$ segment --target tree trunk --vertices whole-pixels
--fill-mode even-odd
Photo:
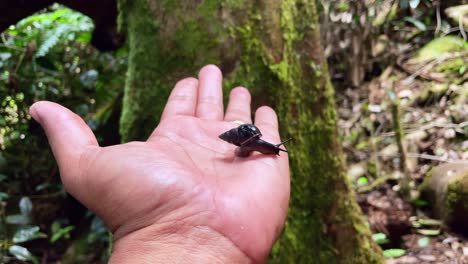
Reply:
[[[249,1],[217,0],[195,1],[120,0],[121,24],[127,31],[130,47],[130,58],[121,125],[121,133],[124,141],[145,139],[156,124],[170,89],[178,79],[188,76],[193,76],[202,65],[213,63],[220,66],[226,77],[225,87],[229,89],[237,85],[247,86],[253,93],[254,108],[260,104],[269,104],[277,110],[283,136],[291,137],[295,140],[289,145],[292,180],[292,195],[288,220],[283,234],[274,248],[271,258],[272,263],[383,263],[379,248],[374,244],[345,174],[342,152],[336,125],[337,121],[333,91],[329,78],[327,66],[320,44],[315,1],[305,0],[269,0]]]

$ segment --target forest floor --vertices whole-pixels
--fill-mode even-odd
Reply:
[[[430,169],[444,163],[468,159],[468,122],[466,113],[468,113],[466,72],[458,82],[454,82],[447,76],[430,69],[424,72],[409,71],[407,67],[388,67],[380,76],[358,88],[337,89],[338,112],[340,117],[339,128],[341,132],[349,170],[348,174],[356,190],[358,201],[367,217],[375,238],[383,249],[398,249],[400,253],[388,259],[388,263],[468,263],[468,238],[450,231],[437,219],[433,219],[427,202],[419,198],[419,187]],[[410,202],[405,201],[399,194],[401,179],[405,176],[401,169],[401,156],[396,143],[392,111],[392,94],[399,99],[400,119],[404,131],[407,171],[410,178],[411,197]]]

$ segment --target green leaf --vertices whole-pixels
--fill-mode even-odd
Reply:
[[[389,89],[388,88],[387,93],[392,103],[395,103],[396,102],[398,98],[393,89]]]
[[[423,207],[428,205],[429,204],[426,200],[418,199],[420,198],[411,200],[411,202],[414,206],[419,207]]]
[[[29,197],[22,197],[19,203],[19,207],[22,215],[27,216],[28,216],[31,214],[33,206],[31,201]]]
[[[32,227],[27,227],[21,228],[17,230],[12,239],[13,243],[21,243],[39,238],[43,238],[47,236],[43,233],[39,232],[40,228],[37,226],[30,226]]]
[[[9,198],[7,197],[9,197],[7,193],[3,192],[0,192],[0,201],[4,201],[5,200]]]
[[[93,69],[91,69],[87,71],[80,75],[80,82],[87,88],[92,88],[95,86],[98,79],[99,74],[97,70]]]
[[[426,31],[427,29],[426,25],[422,22],[421,21],[411,17],[405,17],[405,19],[404,20],[412,24],[422,31]]]
[[[420,238],[418,241],[418,246],[421,247],[425,247],[429,245],[430,239],[427,237],[422,237],[424,238]]]
[[[357,184],[358,186],[362,186],[368,184],[368,182],[369,182],[367,177],[362,176],[357,179]]]
[[[338,11],[343,12],[348,11],[350,9],[350,5],[349,3],[345,1],[346,2],[342,2],[337,5],[336,8]]]
[[[366,141],[362,141],[358,143],[355,147],[355,148],[360,150],[364,149],[368,146],[368,142]]]
[[[82,117],[84,117],[89,114],[90,110],[88,105],[86,104],[79,104],[79,105],[75,107],[75,113]]]
[[[436,236],[440,234],[441,230],[439,229],[434,229],[436,230],[430,229],[417,229],[417,232],[423,235],[428,236]]]
[[[56,226],[54,227],[53,225],[53,229],[56,229],[53,233],[52,238],[51,236],[50,242],[53,243],[60,239],[61,238],[69,239],[71,231],[75,229],[75,227],[73,226],[65,226],[67,227],[57,229]]]
[[[422,225],[417,221],[411,221],[412,227],[417,229],[422,227]]]
[[[36,58],[44,56],[50,51],[50,49],[56,45],[67,30],[68,25],[64,24],[63,24],[61,25],[60,25],[52,31],[51,32],[47,38],[39,47],[35,55]]]
[[[417,8],[420,3],[420,0],[409,0],[409,6],[413,9]]]
[[[387,249],[386,251],[385,249],[383,253],[386,258],[395,258],[400,257],[406,254],[406,251],[402,249]]]
[[[40,184],[35,187],[35,191],[38,191],[39,192],[48,188],[51,187],[51,184],[47,182],[43,182],[45,183]]]
[[[467,66],[465,65],[461,66],[459,69],[459,73],[460,75],[464,74],[467,68]]]
[[[378,244],[380,245],[388,243],[389,241],[386,235],[387,234],[381,233],[376,233],[372,235],[372,239]]]
[[[13,25],[9,27],[6,31],[9,35],[13,36],[17,36],[18,35],[18,31],[16,30],[15,25],[14,27]]]
[[[442,225],[442,221],[441,220],[426,218],[420,218],[422,219],[418,219],[418,221],[421,225],[430,226],[434,226],[438,227]]]
[[[92,36],[91,32],[87,31],[89,32],[84,32],[78,35],[77,39],[76,37],[76,42],[83,43],[90,43]]]
[[[58,221],[54,221],[51,226],[51,229],[52,233],[56,233],[60,228],[60,223]]]
[[[29,223],[29,217],[26,216],[21,214],[17,214],[15,215],[9,215],[6,217],[6,221],[8,224],[21,225],[25,225]]]
[[[31,261],[35,264],[37,264],[39,263],[38,259],[29,252],[29,250],[23,247],[16,245],[14,245],[9,247],[9,253],[14,256],[19,260],[23,261],[27,261],[27,260]]]
[[[400,6],[403,8],[408,8],[409,6],[409,0],[400,0]]]
[[[7,61],[12,55],[11,53],[7,52],[0,52],[0,60],[5,61]]]

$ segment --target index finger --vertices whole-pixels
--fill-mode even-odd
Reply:
[[[258,108],[255,114],[255,125],[259,128],[262,133],[264,140],[269,141],[273,143],[280,143],[280,138],[278,130],[278,119],[276,114],[274,110],[267,106],[263,106]]]
[[[180,81],[176,84],[169,97],[166,105],[163,112],[161,119],[162,120],[179,115],[194,116],[195,112],[197,96],[198,88],[198,80],[194,78],[187,78]]]

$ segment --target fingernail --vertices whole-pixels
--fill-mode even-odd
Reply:
[[[34,103],[29,109],[29,113],[33,119],[39,123],[41,123],[40,118],[40,116],[37,110],[37,104],[39,103]]]

